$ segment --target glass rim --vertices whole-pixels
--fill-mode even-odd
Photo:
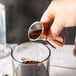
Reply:
[[[51,55],[51,53],[50,49],[47,45],[41,43],[39,43],[43,45],[48,49],[49,53],[48,56],[44,59],[35,64],[30,64],[30,65],[34,65],[42,63],[49,59]],[[14,53],[15,49],[13,50],[12,48],[11,55],[12,59],[17,62],[25,65],[29,65],[28,64],[26,64],[18,60],[13,56],[13,51]],[[17,47],[24,44],[31,43],[29,42],[25,42],[27,43],[22,43],[22,44],[15,46]],[[40,42],[32,42],[34,43],[38,43]],[[31,60],[30,59],[30,61],[31,61]]]

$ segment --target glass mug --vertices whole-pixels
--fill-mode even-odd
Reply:
[[[13,67],[13,76],[49,76],[49,65],[51,52],[49,48],[45,45],[41,43],[35,42],[28,42],[21,44],[16,47],[11,53],[11,54],[13,61],[12,59]]]

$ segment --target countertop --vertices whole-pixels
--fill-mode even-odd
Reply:
[[[50,76],[76,76],[76,58],[73,54],[74,45],[73,47],[73,45],[65,45],[59,50],[57,50],[57,51],[50,48],[51,50],[50,64],[49,68],[50,66]],[[12,62],[11,55],[7,56],[9,57],[0,60],[0,76],[5,76],[3,75],[8,74],[8,76],[12,76],[13,72],[12,71]]]
[[[73,52],[74,46],[72,45],[64,45],[61,49],[56,51],[57,50],[51,50],[51,54],[50,63],[50,76],[76,76],[76,55],[75,57],[73,53],[74,51]]]

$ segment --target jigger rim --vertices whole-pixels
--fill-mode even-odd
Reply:
[[[28,37],[30,41],[42,40],[41,33],[42,35],[43,29],[43,27],[40,21],[35,21],[35,22],[31,24],[28,30]],[[31,27],[35,25],[36,24],[40,24],[41,26],[42,31],[41,32],[39,36],[35,39],[30,38],[30,35],[29,37]],[[47,39],[43,39],[45,41]]]

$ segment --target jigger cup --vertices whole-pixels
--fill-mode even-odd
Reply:
[[[50,33],[50,35],[48,35],[48,32],[52,32],[49,30],[49,25],[46,27],[41,22],[37,21],[33,23],[32,25],[29,27],[29,30],[28,30],[28,37],[30,41],[42,40],[48,42],[51,45],[52,48],[54,48],[54,49],[60,49],[64,45],[64,37],[61,34],[55,38],[52,38],[52,34]],[[45,35],[44,34],[45,33]],[[48,29],[47,28],[48,28]],[[46,29],[47,29],[47,30]]]
[[[42,24],[38,21],[34,22],[29,28],[28,32],[28,36],[29,40],[33,41],[40,40],[44,40],[45,42],[46,38],[43,38],[42,35],[43,28]],[[33,34],[31,35],[35,37],[31,37],[30,33],[31,34]],[[34,33],[34,34],[31,33],[35,32]]]

